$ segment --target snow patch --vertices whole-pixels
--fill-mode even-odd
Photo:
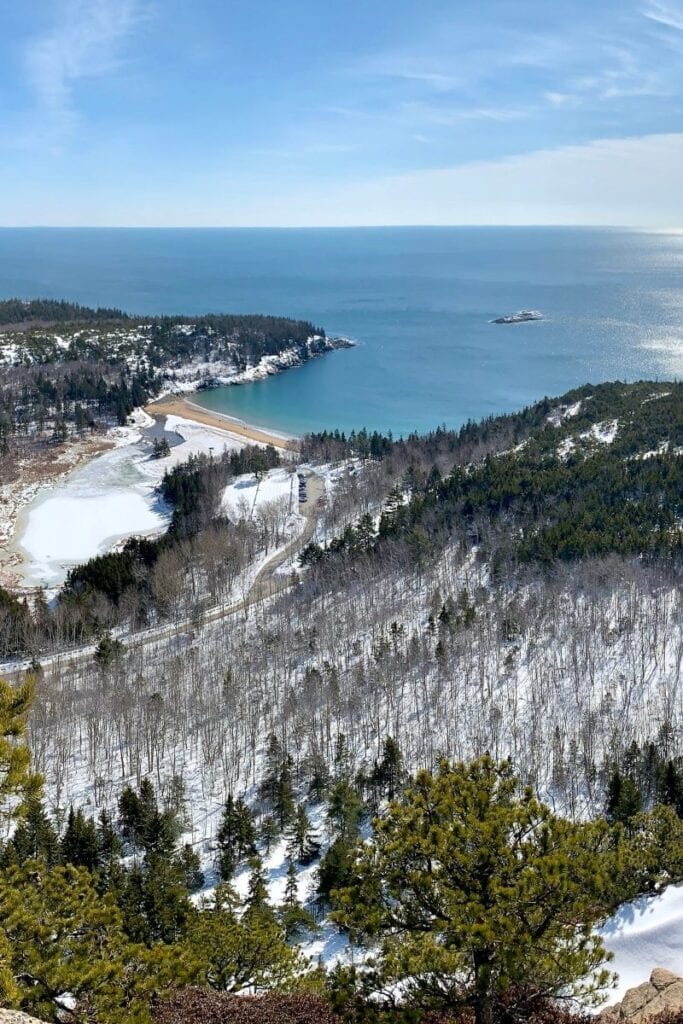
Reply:
[[[671,885],[659,895],[641,897],[622,906],[600,931],[606,947],[615,955],[608,967],[619,975],[617,987],[610,992],[607,1003],[611,1004],[620,1001],[628,990],[647,981],[652,970],[658,966],[680,973],[683,962],[683,885]]]
[[[579,413],[583,402],[580,400],[570,406],[561,406],[554,410],[548,415],[547,420],[553,426],[557,428],[567,419],[576,417]]]
[[[584,432],[580,435],[581,439],[590,439],[602,444],[612,444],[617,435],[618,429],[618,420],[604,421],[592,425],[589,431]]]

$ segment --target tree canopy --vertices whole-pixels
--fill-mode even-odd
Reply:
[[[385,815],[376,821],[373,844],[361,843],[357,850],[353,883],[338,893],[337,921],[376,947],[376,959],[360,974],[363,984],[381,992],[400,990],[406,1001],[421,1007],[473,1007],[477,1024],[489,1024],[512,991],[546,997],[571,990],[577,997],[592,1001],[611,978],[603,965],[607,955],[593,928],[601,913],[598,893],[606,862],[597,852],[596,825],[576,825],[557,817],[515,778],[509,762],[497,763],[487,755],[467,765],[443,762],[435,774],[422,770],[402,801],[393,802]]]

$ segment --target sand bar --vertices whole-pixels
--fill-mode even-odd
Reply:
[[[266,444],[289,451],[297,451],[298,441],[280,434],[272,433],[221,413],[206,409],[184,398],[177,396],[163,398],[146,406],[144,411],[155,417],[172,415],[197,422],[232,434],[258,444]]]

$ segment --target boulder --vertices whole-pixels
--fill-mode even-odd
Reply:
[[[671,971],[663,968],[656,968],[651,974],[649,981],[629,990],[625,995],[621,1003],[605,1009],[599,1015],[597,1019],[603,1024],[643,1024],[662,1014],[679,1015],[683,1022],[683,978]]]

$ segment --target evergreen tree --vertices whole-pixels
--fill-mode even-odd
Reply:
[[[256,855],[250,859],[249,866],[251,871],[248,888],[248,893],[246,902],[245,921],[252,921],[256,918],[274,920],[274,913],[269,901],[267,882],[262,859]]]
[[[3,853],[3,865],[22,864],[28,860],[40,860],[50,867],[58,863],[61,855],[59,837],[39,798],[32,796],[25,801],[24,816],[17,825],[14,832]]]
[[[600,967],[607,955],[593,927],[597,918],[596,893],[606,880],[604,861],[595,853],[597,825],[575,825],[556,817],[516,780],[508,763],[497,764],[486,756],[468,765],[442,763],[437,775],[421,771],[401,804],[392,803],[385,817],[376,821],[374,843],[358,845],[352,884],[339,894],[342,909],[333,915],[338,922],[358,934],[380,938],[375,978],[370,967],[361,976],[379,988],[400,985],[405,1001],[454,1008],[473,1006],[477,1024],[491,1024],[512,987],[522,1000],[526,988],[551,995],[560,991],[590,998],[608,981],[608,973]]]
[[[313,832],[309,818],[304,806],[299,804],[289,826],[287,835],[288,839],[287,852],[291,859],[305,865],[310,864],[318,855],[320,848],[320,843]]]
[[[104,808],[100,814],[97,827],[98,865],[106,870],[111,868],[112,864],[118,861],[122,851],[120,842],[109,813]]]
[[[273,844],[277,841],[279,833],[278,827],[278,823],[272,815],[266,815],[262,820],[258,831],[259,839],[265,849],[266,854],[270,853]]]
[[[304,933],[315,929],[316,925],[313,917],[301,904],[298,897],[298,877],[294,862],[290,859],[288,863],[287,878],[283,903],[280,909],[280,920],[285,931],[285,937],[288,942],[300,939]]]
[[[382,755],[373,772],[373,784],[382,796],[392,801],[400,790],[405,777],[402,754],[398,743],[391,737],[386,737],[383,743]]]
[[[65,863],[78,867],[85,867],[91,872],[97,868],[99,861],[99,852],[97,832],[94,821],[87,819],[79,808],[76,812],[71,805],[68,818],[67,826],[61,841],[61,848],[62,858]]]
[[[190,844],[185,844],[182,849],[178,857],[178,863],[181,869],[185,888],[191,893],[199,891],[203,886],[205,881],[205,877],[201,867],[201,861],[198,853],[194,850]]]
[[[221,992],[232,992],[289,989],[295,984],[305,983],[307,965],[299,953],[287,946],[282,929],[272,915],[246,913],[240,921],[235,912],[236,896],[226,885],[216,888],[214,905],[205,908],[193,916],[188,929],[187,943],[194,956],[202,965],[202,982]]]
[[[261,799],[272,805],[276,801],[278,788],[284,757],[282,747],[276,735],[272,732],[268,738],[266,746],[264,773],[259,789],[259,795]]]
[[[626,823],[642,810],[642,796],[631,776],[623,776],[618,767],[615,767],[609,779],[607,790],[606,813],[607,820],[613,823]]]
[[[23,868],[14,867],[0,874],[0,953],[18,991],[13,1001],[42,1018],[57,1019],[60,995],[68,991],[78,1003],[81,1020],[104,1020],[109,1024],[149,1024],[149,997],[154,990],[163,991],[174,983],[189,984],[199,980],[199,975],[183,948],[148,950],[130,944],[123,931],[121,915],[111,895],[99,896],[88,871],[66,865],[46,870],[40,862],[28,862]],[[3,982],[3,971],[0,965],[0,986]]]
[[[363,814],[363,806],[357,792],[350,782],[342,780],[334,784],[330,792],[327,814],[327,819],[335,834],[339,838],[347,840],[356,836],[359,830]]]
[[[325,904],[334,904],[333,893],[351,884],[353,877],[353,868],[355,857],[355,844],[347,839],[338,838],[330,846],[321,859],[318,871],[318,895]]]
[[[30,752],[24,740],[26,720],[34,698],[34,680],[30,676],[23,684],[15,688],[0,678],[0,814],[6,818],[20,817],[28,799],[39,797],[43,780],[31,770]]]
[[[218,850],[217,867],[222,880],[229,882],[241,860],[256,853],[255,840],[255,830],[251,811],[242,798],[233,799],[233,795],[229,793],[216,836],[216,841]]]
[[[683,816],[683,776],[673,760],[669,759],[659,767],[657,782],[657,793],[659,802],[673,806],[679,816]]]
[[[173,854],[180,832],[180,825],[173,810],[160,810],[152,783],[146,778],[141,782],[138,794],[129,785],[124,788],[119,799],[119,822],[123,836],[136,851],[141,849],[147,854],[156,854],[168,858]]]
[[[158,941],[170,943],[178,940],[182,935],[192,910],[188,895],[185,872],[181,863],[153,854],[145,858],[144,865],[134,864],[124,875],[119,884],[117,900],[123,914],[126,932],[133,941],[149,945]]]
[[[317,802],[321,801],[326,797],[330,782],[330,774],[325,760],[319,751],[315,751],[308,759],[306,763],[306,770],[308,777],[308,792],[311,799]]]
[[[280,831],[284,830],[295,814],[295,806],[292,777],[292,757],[286,756],[283,760],[279,773],[274,804],[274,812]]]
[[[343,733],[339,733],[336,740],[333,764],[334,781],[338,782],[349,782],[353,775],[353,761],[346,737]]]

